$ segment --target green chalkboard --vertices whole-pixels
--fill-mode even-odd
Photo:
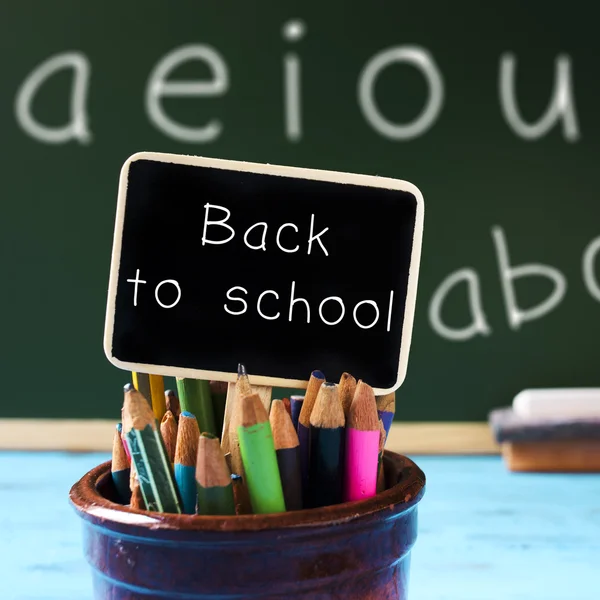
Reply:
[[[119,168],[136,151],[151,150],[381,175],[412,181],[425,197],[425,231],[413,342],[406,381],[399,393],[398,416],[405,420],[483,420],[491,407],[507,403],[524,386],[600,386],[597,345],[600,326],[600,213],[597,183],[600,132],[597,15],[593,2],[519,2],[253,2],[93,2],[4,1],[0,7],[0,132],[2,143],[1,368],[7,386],[0,417],[118,417],[122,385],[129,377],[110,365],[103,354],[102,339]],[[530,319],[518,324],[519,313],[506,311],[513,292],[517,305]],[[556,69],[562,78],[556,107],[552,103]]]

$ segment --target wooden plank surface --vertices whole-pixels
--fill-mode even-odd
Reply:
[[[0,419],[0,450],[111,451],[115,422],[107,420]],[[406,454],[480,454],[499,453],[499,448],[494,441],[487,423],[393,423],[387,445],[387,449]]]
[[[600,475],[549,475],[513,474],[506,472],[499,456],[457,457],[420,457],[414,458],[427,475],[427,490],[419,509],[419,535],[412,556],[410,600],[597,600],[600,557]],[[67,503],[68,488],[87,470],[108,458],[107,454],[40,453],[0,452],[0,563],[3,569],[2,600],[91,600],[91,579],[83,555],[79,519]]]

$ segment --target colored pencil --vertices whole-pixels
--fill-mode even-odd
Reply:
[[[228,386],[227,382],[217,381],[210,381],[209,383],[211,394],[215,424],[215,432],[221,432],[223,426],[227,394]]]
[[[170,462],[173,463],[175,456],[175,451],[177,439],[177,424],[171,411],[166,411],[162,419],[160,425],[160,430]]]
[[[282,399],[284,406],[290,417],[291,419],[291,403],[289,398],[286,397]]]
[[[237,393],[236,391],[238,383],[237,381],[234,383],[228,383],[225,408],[221,438],[221,445],[223,452],[227,455],[230,451],[230,428],[231,416],[233,412]],[[238,363],[238,373],[240,366]],[[238,381],[239,379],[239,373],[238,375]]]
[[[345,469],[344,476],[344,501],[350,501],[359,500],[371,497],[376,494],[380,431],[375,398],[372,388],[363,382],[359,380],[350,410],[346,430]]]
[[[304,399],[304,395],[290,395],[291,415],[292,421],[296,429],[298,429],[298,423],[299,417]]]
[[[342,502],[344,462],[343,458],[345,434],[345,416],[339,397],[338,384],[325,382],[320,388],[310,419],[310,436],[309,507],[316,507],[327,506]]]
[[[386,437],[388,436],[395,412],[395,402],[396,396],[395,392],[391,392],[391,393],[376,397],[376,403],[379,417],[382,421],[385,429]]]
[[[280,400],[274,400],[271,407],[270,421],[284,497],[285,505],[287,510],[299,510],[303,508],[302,497],[299,446],[298,436],[284,402]]]
[[[119,432],[120,430],[121,439],[123,447],[128,459],[129,463],[131,464],[131,457],[129,449],[127,445],[126,437],[125,436],[122,429],[122,423],[119,423],[120,427]],[[121,422],[123,418],[123,408],[121,408]]]
[[[173,390],[165,390],[165,396],[166,410],[172,413],[176,421],[178,422],[181,411],[179,399],[176,394]]]
[[[176,381],[181,410],[190,412],[195,415],[198,422],[199,430],[202,432],[216,433],[212,403],[209,382],[205,380],[201,380],[185,378],[177,378]]]
[[[156,420],[160,422],[163,416],[166,411],[166,407],[164,395],[164,381],[162,376],[143,373],[132,372],[133,385],[146,399],[151,404]]]
[[[232,407],[227,435],[228,442],[227,446],[230,457],[231,472],[241,476],[241,478],[234,487],[237,514],[248,514],[252,512],[251,503],[244,472],[244,467],[241,454],[238,433],[238,428],[242,421],[242,400],[245,396],[250,395],[252,391],[246,369],[244,365],[240,363],[238,366],[238,377],[234,388],[228,399]],[[226,454],[224,445],[222,442],[222,450]]]
[[[310,418],[319,390],[325,379],[324,374],[318,370],[314,370],[311,374],[302,405],[298,421],[298,433],[300,448],[302,483],[304,498],[304,504],[307,505],[309,485],[309,466],[310,444],[309,434],[310,430]]]
[[[238,429],[238,434],[246,481],[252,506],[253,512],[259,514],[282,512],[286,509],[272,433],[268,415],[258,393],[243,397],[241,403],[242,421]]]
[[[137,478],[135,478],[132,485],[131,489],[130,498],[130,508],[141,510],[146,510],[146,505],[145,505],[143,496],[141,491],[141,487]]]
[[[204,432],[199,438],[196,471],[195,475],[198,499],[198,514],[207,515],[235,515],[235,508],[231,475],[225,460],[218,437]]]
[[[383,460],[384,450],[387,436],[386,434],[384,425],[382,419],[379,420],[380,438],[379,442],[378,463],[377,492],[378,493],[385,490],[385,478]]]
[[[131,496],[131,492],[129,484],[130,476],[130,464],[121,439],[122,426],[119,422],[116,427],[113,443],[111,469],[111,476],[116,489],[119,500],[123,504],[129,504]]]
[[[197,421],[195,417],[192,413],[185,411],[180,414],[179,425],[177,435],[174,463],[174,472],[176,484],[182,501],[182,512],[186,514],[194,514],[196,511],[196,482],[195,478],[196,464],[196,460],[198,449],[198,442],[200,434]]]
[[[125,388],[125,395],[123,417],[123,427],[145,504],[148,510],[162,512],[181,513],[181,506],[174,481],[172,469],[152,408],[142,394],[129,383]]]
[[[352,401],[353,400],[356,388],[356,379],[351,374],[344,372],[341,377],[339,383],[339,395],[346,420],[348,419],[349,412]]]

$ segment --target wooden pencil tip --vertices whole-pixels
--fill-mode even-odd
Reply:
[[[325,380],[325,376],[322,371],[318,370],[314,370],[311,374],[311,377],[322,380]]]
[[[379,430],[379,420],[374,392],[372,388],[361,380],[358,383],[354,397],[350,408],[348,420],[348,426],[357,430],[368,431]]]
[[[231,483],[231,475],[217,437],[203,433],[200,437],[197,451],[196,474],[196,480],[203,488],[218,487],[225,487]]]
[[[333,383],[324,383],[320,388],[310,418],[310,425],[314,427],[332,429],[345,426],[345,417],[343,408],[339,398],[338,384]]]
[[[376,397],[377,409],[383,412],[395,412],[395,402],[396,396],[395,391],[387,394]]]
[[[299,439],[290,416],[283,401],[276,399],[271,406],[270,418],[269,418],[273,435],[275,450],[298,447],[299,443]]]
[[[249,427],[258,423],[268,422],[269,418],[265,408],[258,394],[254,393],[243,397],[241,403],[241,427]]]

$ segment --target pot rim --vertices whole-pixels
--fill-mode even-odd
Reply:
[[[420,501],[425,491],[425,474],[410,458],[385,450],[386,473],[391,469],[401,479],[397,484],[371,498],[314,509],[307,509],[280,513],[225,516],[190,515],[151,512],[132,508],[107,500],[97,489],[97,483],[110,475],[111,460],[93,468],[71,487],[69,500],[82,518],[96,523],[101,522],[105,526],[111,522],[117,526],[129,525],[154,530],[236,532],[328,526],[350,521],[387,510],[394,514],[405,513]]]

